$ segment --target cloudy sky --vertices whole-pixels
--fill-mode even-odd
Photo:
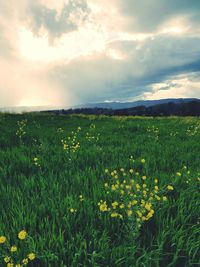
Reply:
[[[194,0],[16,0],[0,0],[0,107],[9,106],[73,105],[82,103],[110,101],[131,101],[139,99],[155,99],[177,97],[200,97],[200,0]]]

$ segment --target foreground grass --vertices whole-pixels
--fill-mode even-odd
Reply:
[[[0,236],[6,236],[9,245],[16,243],[19,248],[15,257],[24,258],[28,252],[36,252],[36,260],[28,262],[28,266],[54,267],[75,266],[93,267],[98,266],[106,267],[119,266],[131,267],[148,266],[200,266],[199,256],[200,241],[199,237],[200,229],[200,201],[199,192],[200,162],[199,158],[200,144],[200,120],[196,118],[142,118],[78,116],[57,116],[30,114],[18,115],[0,114],[0,180],[1,184],[0,195]],[[146,185],[151,188],[156,178],[160,189],[166,197],[167,201],[158,200],[155,206],[155,212],[150,219],[135,223],[136,214],[125,216],[121,219],[112,217],[108,211],[102,212],[99,208],[98,204],[100,200],[112,201],[121,199],[113,199],[113,192],[108,194],[104,184],[109,182],[112,177],[111,173],[114,169],[118,171],[122,168],[128,172],[132,168],[134,173],[128,175],[134,177],[137,168],[139,172],[139,177],[146,176]],[[5,244],[0,244],[0,266],[7,266],[2,259],[8,254],[14,255],[5,248]],[[29,234],[27,239],[23,241],[17,240],[16,234],[24,228]],[[173,185],[174,191],[167,190],[167,185]],[[141,159],[145,159],[145,163],[141,163]],[[108,169],[107,175],[104,169]]]

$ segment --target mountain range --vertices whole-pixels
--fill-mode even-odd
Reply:
[[[151,100],[142,100],[131,102],[109,102],[95,103],[91,103],[83,105],[81,105],[73,107],[73,109],[80,108],[97,108],[112,109],[116,110],[121,109],[131,108],[140,106],[149,107],[154,106],[159,104],[172,103],[179,104],[186,103],[194,101],[200,101],[200,99],[194,98],[168,98],[170,99]]]
[[[200,101],[200,99],[194,98],[168,98],[170,99],[150,100],[142,100],[131,102],[112,102],[92,103],[84,104],[73,106],[35,106],[31,107],[22,106],[8,107],[0,108],[0,112],[23,113],[21,112],[32,112],[37,111],[66,110],[73,109],[71,110],[80,109],[92,109],[96,108],[109,109],[115,110],[126,109],[142,106],[148,108],[146,107],[151,107],[157,105],[169,103],[180,104],[196,101]]]

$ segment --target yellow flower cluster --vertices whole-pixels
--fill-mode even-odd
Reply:
[[[84,199],[83,195],[80,195],[79,198],[81,202],[85,200]]]
[[[99,139],[100,134],[96,132],[96,128],[95,124],[92,123],[89,128],[89,130],[86,134],[86,140],[92,143],[97,143]]]
[[[194,179],[191,179],[191,173],[187,166],[185,164],[180,171],[176,172],[176,181],[180,182],[178,183],[181,184],[179,183],[184,183],[188,184],[192,182],[191,181]]]
[[[150,127],[149,125],[147,128],[147,132],[149,133],[149,137],[153,136],[154,138],[155,136],[155,140],[158,140],[159,138],[159,128],[153,125],[153,126]]]
[[[68,210],[72,213],[76,213],[77,211],[77,209],[71,208]]]
[[[38,167],[41,167],[40,162],[40,161],[39,157],[34,157],[33,160],[33,164]]]
[[[106,168],[105,173],[109,175],[109,179],[104,185],[107,195],[107,200],[100,200],[98,204],[99,211],[104,213],[108,213],[110,217],[114,218],[125,219],[130,219],[134,221],[139,228],[143,222],[148,220],[153,216],[155,212],[156,202],[167,201],[167,197],[162,194],[158,184],[159,183],[158,179],[151,180],[145,175],[140,174],[136,169],[132,168],[128,170],[121,168],[120,170],[116,170],[110,171]],[[140,164],[145,165],[145,159],[141,159]],[[173,186],[168,186],[168,190],[172,190]],[[130,159],[133,160],[133,158]]]
[[[109,210],[110,211],[110,209],[108,209],[108,207],[106,201],[100,200],[100,202],[98,204],[99,208],[101,212],[104,212]]]
[[[5,264],[6,267],[18,267],[27,266],[29,262],[29,261],[33,261],[36,257],[35,253],[32,252],[26,255],[26,257],[21,260],[17,257],[20,257],[15,255],[17,255],[18,247],[15,245],[9,245],[5,236],[0,236],[0,244],[2,244],[6,243],[6,248],[10,247],[9,250],[11,254],[6,256],[5,253],[6,252],[0,253],[5,255],[4,257],[3,260]],[[19,240],[25,240],[27,236],[27,232],[24,230],[23,230],[19,232],[17,236]],[[2,247],[2,251],[3,249],[6,251],[8,250],[3,248],[5,247]]]
[[[25,129],[27,122],[27,120],[21,120],[23,121],[18,121],[17,124],[18,124],[18,128],[16,132],[16,134],[20,139],[20,141],[25,134],[26,134]]]
[[[67,139],[62,139],[61,142],[63,146],[63,150],[67,152],[68,153],[72,153],[70,152],[75,153],[80,147],[80,143],[77,139],[79,138],[77,136],[80,131],[81,131],[81,127],[78,127],[76,132],[72,131],[70,136],[67,137]]]
[[[58,128],[57,131],[59,133],[63,133],[65,131],[61,128]]]
[[[131,163],[134,163],[135,161],[133,158],[133,156],[130,156],[130,159],[129,159]]]
[[[190,136],[194,136],[198,134],[199,134],[200,130],[200,123],[199,122],[197,123],[195,124],[197,125],[193,124],[195,125],[190,125],[186,131],[186,135]]]

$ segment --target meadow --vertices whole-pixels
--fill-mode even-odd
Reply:
[[[0,266],[15,267],[25,266],[44,267],[98,267],[147,267],[200,266],[200,153],[200,118],[172,117],[167,118],[86,116],[81,115],[71,116],[57,116],[49,114],[30,113],[24,114],[7,114],[1,113],[0,119]]]

